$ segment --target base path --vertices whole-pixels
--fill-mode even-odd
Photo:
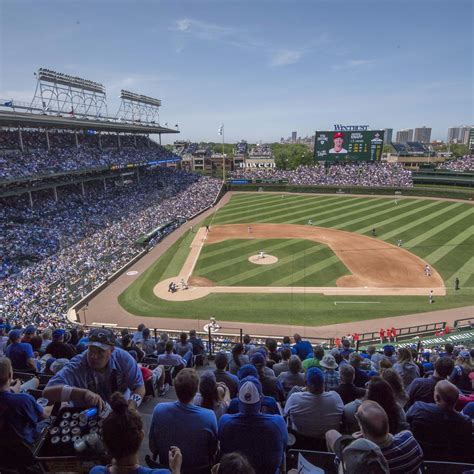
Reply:
[[[431,267],[431,276],[426,276],[424,272],[426,262],[407,250],[378,239],[335,229],[301,225],[273,224],[254,224],[250,235],[246,223],[235,225],[220,225],[212,227],[210,233],[201,228],[192,242],[190,251],[179,276],[159,282],[154,288],[155,295],[168,301],[185,301],[203,297],[213,293],[318,293],[326,295],[364,295],[368,296],[395,295],[405,296],[410,295],[418,296],[427,295],[431,289],[436,296],[446,295],[446,291],[442,278],[435,269]],[[200,285],[199,279],[191,280],[193,284],[190,289],[171,293],[167,290],[170,281],[179,281],[183,278],[188,281],[203,246],[231,239],[269,239],[304,239],[326,244],[348,268],[351,274],[339,278],[336,282],[336,287],[274,287],[270,286],[256,287],[225,287],[206,284]],[[264,263],[264,258],[259,262],[257,257],[253,263]]]

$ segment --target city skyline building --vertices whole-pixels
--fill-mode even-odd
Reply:
[[[396,138],[396,142],[399,143],[405,143],[411,141],[413,141],[413,134],[414,130],[412,129],[403,129],[398,131],[397,130]]]
[[[387,144],[391,143],[392,142],[393,134],[393,128],[385,128],[384,131],[384,143]]]
[[[414,141],[417,142],[426,143],[430,143],[431,139],[431,134],[432,130],[431,127],[422,126],[424,127],[419,127],[415,128],[414,133]]]

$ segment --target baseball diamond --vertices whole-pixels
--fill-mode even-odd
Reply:
[[[95,321],[133,325],[135,316],[159,317],[161,326],[194,320],[199,327],[201,320],[207,320],[211,311],[219,321],[271,324],[308,327],[334,325],[383,318],[390,320],[405,315],[472,305],[474,290],[474,258],[468,254],[474,243],[473,208],[471,203],[434,199],[400,198],[396,206],[392,197],[382,197],[253,193],[227,193],[214,211],[206,217],[197,233],[181,230],[179,238],[172,244],[164,242],[151,252],[143,265],[139,262],[130,269],[140,271],[136,277],[121,277],[89,303],[89,317]],[[383,256],[384,250],[411,258],[412,267],[405,266],[405,275],[394,285],[383,284],[378,278],[391,278],[399,264],[398,257],[393,260]],[[374,278],[364,283],[358,280],[350,259],[355,258],[362,264],[372,262],[366,270],[373,271],[373,262],[378,260],[380,264]],[[179,280],[185,276],[190,288],[157,297],[159,285]],[[269,266],[252,264],[247,259],[262,250],[278,258],[278,262]],[[333,247],[321,237],[331,235],[346,235],[354,241],[340,248]],[[359,246],[353,242],[369,242],[377,245],[371,250],[370,245],[362,252],[349,252]],[[430,289],[434,289],[436,303],[429,306],[428,297]],[[277,234],[292,228],[301,230],[298,234]],[[462,283],[460,291],[453,290],[456,276]],[[426,264],[431,265],[432,275],[427,277],[424,270]],[[411,286],[414,294],[402,295],[403,289]],[[386,291],[386,286],[395,286],[395,294]],[[307,238],[312,233],[321,234],[317,239]],[[435,313],[431,313],[431,321],[439,320]],[[404,247],[398,248],[396,244],[401,238]],[[371,237],[374,226],[377,230],[377,237]],[[371,256],[361,258],[361,253]],[[307,224],[311,218],[313,226]]]

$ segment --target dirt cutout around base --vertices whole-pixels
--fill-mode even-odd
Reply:
[[[378,239],[354,233],[334,229],[303,225],[275,224],[252,224],[252,234],[248,233],[248,224],[228,224],[211,227],[209,233],[201,227],[191,245],[191,250],[181,271],[180,276],[160,282],[154,288],[155,295],[163,299],[174,301],[188,300],[202,297],[212,293],[314,293],[346,295],[426,295],[433,289],[435,296],[446,295],[446,290],[442,278],[435,269],[431,267],[431,277],[426,276],[424,272],[426,262],[409,251]],[[204,281],[190,277],[198,258],[203,245],[216,243],[231,239],[305,239],[327,245],[345,265],[352,274],[338,278],[335,287],[229,287],[210,286]],[[183,277],[189,283],[189,289],[171,293],[167,292],[169,281],[179,281]],[[201,282],[206,286],[199,286]]]
[[[261,255],[257,254],[258,255],[253,255],[248,258],[249,262],[259,265],[269,265],[274,264],[278,262],[278,258],[274,256],[265,254],[263,257]]]

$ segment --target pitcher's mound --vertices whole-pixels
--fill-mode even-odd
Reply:
[[[278,258],[274,256],[265,254],[262,258],[259,254],[250,256],[248,260],[252,263],[262,265],[268,265],[276,263],[278,260]]]

